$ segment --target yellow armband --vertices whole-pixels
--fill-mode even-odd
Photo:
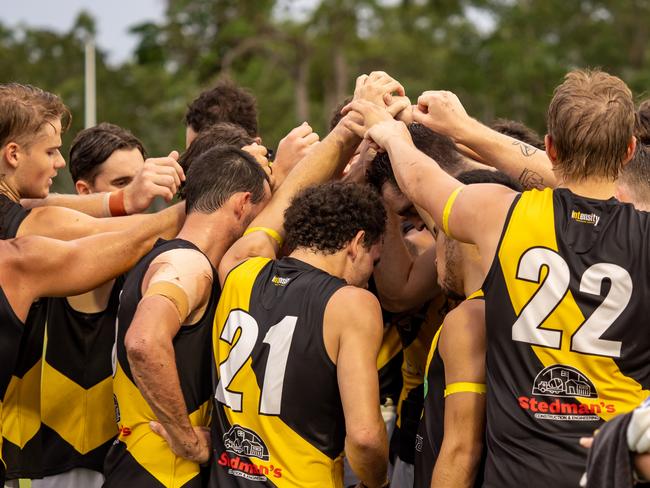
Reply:
[[[463,393],[465,392],[481,394],[485,394],[487,390],[486,388],[486,384],[479,383],[465,382],[455,382],[457,383],[452,383],[447,386],[444,391],[444,396],[445,398],[450,395],[458,393]]]
[[[449,230],[449,219],[452,208],[455,201],[458,195],[464,187],[460,186],[453,191],[449,197],[446,203],[443,211],[442,222],[442,227],[443,231],[447,236],[452,237]]]
[[[253,227],[246,230],[243,235],[247,235],[253,232],[260,231],[264,232],[270,237],[276,241],[281,248],[283,244],[283,239],[278,232],[273,229],[266,227]]]
[[[143,296],[143,298],[156,295],[164,297],[171,301],[177,310],[181,324],[186,320],[189,314],[189,302],[186,291],[179,285],[175,283],[167,281],[157,281],[149,286],[149,287]]]

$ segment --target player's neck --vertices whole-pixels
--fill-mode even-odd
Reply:
[[[482,287],[485,279],[485,275],[483,271],[480,256],[475,246],[469,246],[465,245],[462,270],[464,295],[467,297],[474,293]]]
[[[0,194],[4,195],[13,201],[19,203],[20,199],[20,195],[12,186],[9,181],[7,177],[3,176],[0,176]]]
[[[333,276],[343,278],[345,267],[345,256],[340,252],[332,254],[325,254],[317,252],[304,248],[298,248],[291,253],[290,257],[294,258],[307,263],[314,267],[322,270]]]
[[[217,266],[225,253],[238,237],[237,231],[240,225],[223,212],[217,211],[211,214],[205,214],[197,212],[193,212],[187,215],[183,226],[177,237],[191,242],[199,248],[208,258],[213,266]]]
[[[570,181],[563,181],[557,186],[561,188],[566,188],[576,195],[588,198],[602,200],[606,200],[615,196],[616,192],[616,182],[610,179],[604,178],[596,178],[579,181],[580,182]]]

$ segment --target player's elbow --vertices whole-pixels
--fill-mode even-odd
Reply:
[[[467,473],[473,478],[478,468],[483,450],[483,442],[481,438],[445,437],[441,449],[441,454],[440,458],[452,460],[455,466]]]
[[[346,444],[356,450],[363,452],[374,452],[380,454],[387,450],[387,444],[385,428],[383,424],[381,425],[362,428],[358,428],[348,431],[346,435]]]
[[[145,335],[140,334],[133,330],[129,330],[126,335],[124,342],[125,349],[129,364],[132,370],[137,370],[154,359],[157,356],[160,346],[156,340]]]

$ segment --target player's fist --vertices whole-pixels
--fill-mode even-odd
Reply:
[[[291,130],[279,143],[275,159],[272,165],[272,170],[274,181],[274,187],[278,188],[284,179],[297,163],[302,160],[312,147],[319,142],[319,135],[313,131],[311,127],[307,122],[303,122],[301,125]]]
[[[163,197],[168,202],[172,200],[185,176],[182,168],[178,163],[178,151],[172,151],[167,157],[149,158],[145,161],[143,168],[135,177],[131,183],[124,188],[124,206],[128,215],[145,211],[157,196]]]
[[[470,118],[464,108],[457,96],[453,93],[448,91],[425,91],[418,99],[417,105],[413,111],[413,120],[427,127],[436,132],[449,136],[453,139],[457,139],[458,135],[467,124]]]

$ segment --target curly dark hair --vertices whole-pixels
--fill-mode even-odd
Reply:
[[[360,230],[365,231],[363,245],[368,249],[382,238],[386,223],[386,212],[379,196],[370,186],[351,183],[331,182],[307,188],[294,197],[284,214],[287,246],[290,253],[297,248],[307,248],[326,254],[333,254],[344,248]]]
[[[527,144],[543,151],[545,150],[545,144],[543,139],[533,130],[521,122],[508,119],[496,119],[490,126],[493,130],[511,137]]]
[[[330,132],[335,128],[343,117],[341,110],[348,104],[352,101],[353,97],[352,96],[348,96],[334,108],[331,115],[328,128]]]
[[[449,137],[437,133],[422,125],[417,123],[412,123],[408,128],[415,146],[421,151],[436,161],[444,171],[453,175],[457,174],[464,169],[464,161],[462,157],[458,152],[454,143]],[[382,152],[377,154],[369,166],[366,174],[366,178],[369,184],[373,186],[380,193],[385,182],[389,182],[395,188],[399,188],[387,153]]]
[[[69,153],[69,170],[74,182],[83,179],[92,184],[102,165],[116,150],[124,150],[137,149],[146,159],[146,152],[141,141],[128,130],[114,124],[104,122],[92,127],[83,130],[78,133],[72,142]]]
[[[210,126],[220,122],[229,122],[242,126],[251,137],[256,137],[258,133],[256,99],[252,93],[238,86],[229,79],[221,79],[214,88],[202,92],[188,107],[184,120],[186,126],[190,126],[197,133]]]

